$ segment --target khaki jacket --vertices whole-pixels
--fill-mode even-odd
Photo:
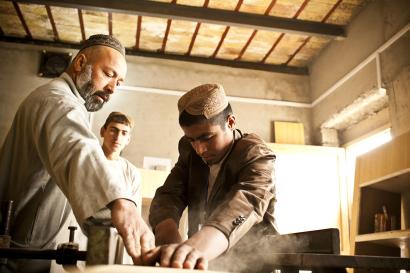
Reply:
[[[277,234],[273,215],[275,199],[274,164],[275,156],[271,150],[267,147],[261,138],[254,134],[243,134],[236,130],[234,144],[222,165],[211,192],[208,201],[206,200],[208,184],[209,168],[195,152],[186,138],[181,138],[179,145],[179,159],[162,187],[158,188],[150,209],[150,223],[153,228],[162,221],[168,218],[172,218],[178,223],[184,209],[188,206],[188,221],[189,225],[188,236],[191,236],[198,231],[201,225],[213,226],[225,234],[228,239],[230,248],[236,244],[245,234],[250,237],[266,234]]]

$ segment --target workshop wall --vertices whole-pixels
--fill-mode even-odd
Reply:
[[[218,66],[127,56],[128,70],[125,85],[131,87],[142,87],[165,91],[161,94],[122,90],[113,96],[111,101],[99,112],[93,114],[93,131],[99,137],[99,129],[109,112],[119,110],[131,115],[136,120],[136,125],[132,135],[133,140],[124,152],[124,156],[136,165],[142,168],[143,156],[170,158],[174,164],[177,158],[177,144],[182,132],[177,121],[177,101],[179,96],[169,94],[165,90],[186,91],[202,83],[215,82],[221,83],[229,96],[262,99],[262,103],[254,103],[233,101],[232,105],[237,118],[239,128],[246,132],[253,132],[258,134],[266,141],[272,141],[272,124],[275,120],[299,122],[303,123],[305,131],[305,143],[310,144],[310,108],[272,105],[264,102],[263,99],[308,103],[310,98],[308,77],[232,68]],[[43,49],[54,51],[77,53],[73,50],[51,48],[45,48],[37,46],[5,43],[1,42],[0,47],[0,58],[3,64],[0,68],[0,94],[2,98],[0,102],[0,142],[3,142],[19,104],[34,88],[51,80],[37,76],[41,55]]]
[[[335,41],[326,48],[310,66],[310,83],[313,102],[322,96],[336,83],[390,39],[402,30],[408,28],[410,21],[410,2],[406,0],[382,0],[370,2],[356,17],[347,28],[348,38]],[[347,143],[383,126],[392,126],[392,132],[396,135],[410,130],[410,109],[409,87],[410,81],[409,70],[410,64],[409,31],[380,54],[380,69],[381,87],[386,89],[389,102],[386,108],[375,109],[369,108],[365,119],[353,120],[356,116],[352,116],[343,130],[339,130],[340,145]],[[322,100],[314,106],[312,114],[312,130],[314,134],[312,141],[316,144],[321,144],[322,138],[320,128],[323,123],[348,107],[354,104],[357,99],[368,91],[378,87],[377,70],[377,61],[374,59],[366,65]]]

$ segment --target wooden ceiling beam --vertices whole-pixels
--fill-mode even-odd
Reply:
[[[32,35],[28,27],[23,15],[19,6],[14,0],[13,3],[12,1],[15,10],[26,33],[26,37],[31,38],[32,38]]]
[[[140,56],[142,57],[157,58],[173,60],[199,63],[226,66],[237,68],[250,69],[270,72],[291,74],[300,75],[308,75],[308,69],[305,67],[296,67],[280,65],[276,65],[241,61],[236,61],[220,59],[215,59],[204,57],[191,56],[157,52],[151,52],[133,49],[126,49],[127,55]],[[57,42],[23,38],[0,36],[0,41],[4,42],[17,43],[29,44],[43,46],[49,46],[66,48],[79,49],[80,45],[75,43]]]
[[[198,34],[201,23],[199,22],[197,22],[195,30],[192,36],[188,50],[186,54],[186,55],[190,55],[194,45],[196,38]],[[205,0],[203,6],[205,8],[207,8],[209,3],[209,0]]]
[[[347,37],[343,26],[303,20],[285,18],[256,14],[219,9],[198,7],[194,6],[178,5],[153,1],[143,0],[124,0],[120,1],[104,0],[14,0],[17,2],[31,3],[74,8],[131,14],[164,18],[214,24],[249,28],[259,30],[263,30],[313,36],[319,36],[332,38],[339,37],[337,38]]]
[[[112,13],[110,12],[108,12],[108,29],[109,35],[113,35],[113,28],[112,19],[113,21],[112,17]]]
[[[305,39],[305,40],[296,50],[288,59],[285,63],[287,66],[293,59],[302,49],[310,40],[312,37],[310,36]],[[324,23],[333,13],[340,4],[342,1],[343,0],[338,0],[329,11],[321,21],[322,22]]]
[[[46,9],[50,23],[51,24],[54,36],[54,40],[58,41],[59,39],[59,37],[55,22],[53,16],[51,9],[48,5],[45,5]]]
[[[140,40],[142,24],[142,17],[140,16],[139,15],[137,21],[136,38],[135,49],[138,50],[139,50]]]
[[[257,34],[258,30],[254,30],[253,32],[244,46],[240,52],[236,60],[240,60],[245,52],[249,46],[251,42],[255,36]],[[276,3],[276,0],[272,0],[270,4],[266,10],[265,9],[264,15],[269,15],[270,12]]]
[[[227,26],[224,31],[220,40],[214,52],[211,56],[211,58],[215,58],[217,55],[228,33],[230,28],[230,26]],[[243,0],[238,0],[237,4],[235,8],[235,12],[238,12],[243,2]]]
[[[81,33],[82,39],[82,41],[85,41],[86,39],[85,31],[84,22],[82,11],[81,9],[78,9],[78,14],[80,26]]]

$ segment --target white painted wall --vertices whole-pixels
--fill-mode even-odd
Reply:
[[[332,42],[310,66],[310,83],[313,102],[328,91],[337,81],[341,79],[393,36],[410,23],[410,0],[379,0],[372,1],[356,16],[347,29],[348,38]],[[408,112],[402,113],[405,109],[410,107],[410,102],[406,102],[395,111],[391,111],[395,100],[391,98],[392,83],[400,72],[410,65],[410,46],[408,38],[395,43],[404,44],[399,47],[395,44],[381,54],[382,87],[386,87],[390,101],[390,112],[388,116],[385,111],[373,114],[370,121],[365,119],[364,126],[355,125],[341,133],[342,144],[348,142],[365,134],[372,130],[390,123],[393,127],[393,132],[410,130],[410,118],[403,121],[399,124],[394,121],[399,117],[409,116]],[[314,134],[313,143],[317,144],[321,142],[319,130],[320,125],[326,120],[350,104],[359,96],[365,92],[377,86],[376,67],[376,61],[372,61],[313,108],[312,117],[312,130]],[[405,99],[408,91],[402,81],[408,81],[409,77],[404,74],[401,78],[401,86],[397,81],[395,92]]]
[[[132,56],[127,56],[128,72],[125,85],[171,90],[186,91],[200,84],[210,82],[219,82],[225,87],[226,93],[230,96],[283,100],[306,103],[310,98],[308,76],[297,76],[200,64],[144,58]],[[163,94],[142,93],[133,91],[119,91],[101,111],[93,115],[93,130],[97,136],[101,126],[110,112],[120,110],[132,116],[135,120],[135,127],[133,131],[131,143],[124,152],[124,156],[137,166],[142,168],[143,156],[149,156],[171,158],[174,164],[177,158],[177,143],[182,134],[177,119],[177,104],[178,96]],[[49,80],[37,76],[37,70],[39,65],[42,47],[16,44],[0,43],[0,58],[3,64],[0,68],[0,142],[3,142],[19,104],[30,91]],[[272,122],[276,120],[302,122],[305,126],[306,144],[310,144],[310,109],[261,104],[248,103],[233,101],[232,105],[234,112],[237,116],[238,126],[244,132],[255,132],[267,141],[272,141]],[[55,51],[70,51],[63,49],[51,49]]]

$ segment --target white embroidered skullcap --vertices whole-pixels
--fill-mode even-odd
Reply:
[[[202,115],[209,119],[215,116],[223,111],[228,105],[228,101],[223,87],[219,84],[205,84],[194,88],[186,93],[179,99],[178,104],[179,115],[184,111],[192,115]]]

